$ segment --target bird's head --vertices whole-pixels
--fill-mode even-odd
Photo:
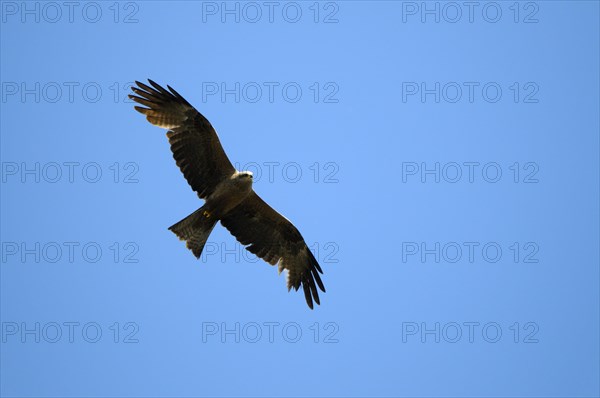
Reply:
[[[246,178],[253,179],[253,173],[249,171],[241,171],[237,173],[237,178],[246,179]]]
[[[241,171],[234,174],[233,178],[239,182],[245,184],[252,185],[253,180],[253,176],[252,172],[248,171]]]

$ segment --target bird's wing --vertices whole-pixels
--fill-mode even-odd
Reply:
[[[167,135],[173,155],[177,165],[192,188],[200,198],[205,198],[211,194],[219,182],[231,175],[236,171],[223,150],[216,132],[209,121],[172,88],[169,85],[167,90],[149,79],[152,87],[136,81],[137,87],[132,87],[133,92],[138,95],[129,95],[131,99],[146,107],[135,106],[135,109],[146,116],[147,120],[154,125],[169,129]]]
[[[300,233],[292,223],[262,200],[253,190],[243,201],[226,215],[221,221],[222,225],[228,229],[242,245],[248,245],[246,249],[272,265],[279,263],[279,272],[286,268],[288,272],[287,286],[289,291],[293,286],[296,291],[302,285],[308,306],[313,309],[313,301],[320,305],[317,286],[325,293],[325,289],[319,274],[322,270]]]

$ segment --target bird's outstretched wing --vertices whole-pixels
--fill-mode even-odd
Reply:
[[[227,214],[221,221],[222,225],[228,229],[242,245],[250,245],[245,248],[272,265],[279,263],[279,272],[286,268],[288,272],[287,288],[297,290],[302,285],[308,306],[313,309],[313,301],[320,304],[317,286],[325,293],[325,288],[319,275],[322,270],[300,233],[294,225],[265,202],[253,191],[236,207]]]
[[[128,95],[131,99],[147,107],[135,106],[136,110],[145,115],[148,121],[157,126],[169,129],[167,134],[176,164],[181,170],[189,184],[199,197],[204,199],[212,193],[219,182],[231,175],[236,171],[223,150],[216,132],[209,121],[172,88],[169,85],[167,90],[149,79],[151,87],[140,82],[136,81],[137,87],[132,87],[133,92],[138,95]]]

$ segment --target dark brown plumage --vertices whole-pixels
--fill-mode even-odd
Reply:
[[[278,264],[279,273],[285,269],[288,273],[287,288],[297,290],[302,286],[308,306],[313,309],[313,301],[320,304],[317,287],[325,293],[325,288],[319,274],[322,270],[297,228],[292,223],[262,200],[252,189],[251,173],[237,171],[226,156],[216,132],[209,121],[169,85],[167,90],[149,79],[150,86],[136,81],[137,87],[132,87],[134,94],[129,97],[145,107],[135,106],[136,110],[145,115],[150,123],[170,130],[167,134],[176,163],[191,187],[206,203],[192,214],[169,228],[181,239],[186,241],[187,247],[199,258],[208,237],[218,221],[234,235],[239,242],[248,250],[272,265]]]

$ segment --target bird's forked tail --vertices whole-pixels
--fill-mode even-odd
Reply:
[[[208,238],[218,220],[208,213],[204,207],[200,208],[185,218],[168,228],[178,236],[180,240],[186,241],[186,247],[191,250],[194,255],[199,259]]]

